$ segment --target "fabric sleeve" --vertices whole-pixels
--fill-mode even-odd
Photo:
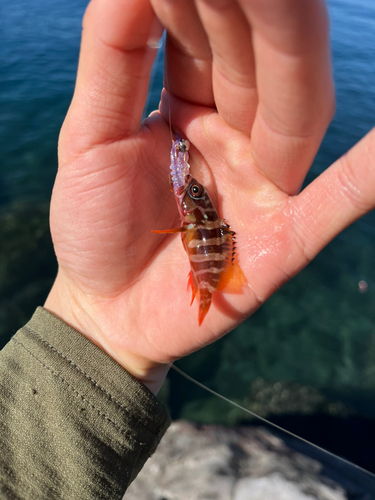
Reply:
[[[1,499],[43,500],[72,499],[80,500],[105,499],[120,499],[147,459],[155,450],[170,421],[165,408],[147,388],[128,373],[103,351],[74,329],[43,308],[38,308],[29,323],[20,329],[0,353],[0,465]]]

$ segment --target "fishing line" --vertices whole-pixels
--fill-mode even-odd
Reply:
[[[210,388],[193,378],[172,363],[170,367],[182,376],[202,389],[208,392],[222,400],[263,422],[288,435],[300,441],[329,456],[338,460],[346,465],[353,467],[358,471],[375,479],[375,474],[346,459],[335,454],[313,443],[302,437],[297,435],[290,431],[272,422],[250,410],[233,401]]]

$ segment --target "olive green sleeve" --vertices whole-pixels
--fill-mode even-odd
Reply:
[[[43,308],[38,308],[29,323],[17,332],[0,354],[0,499],[45,500],[65,499],[72,500],[121,499],[127,487],[156,448],[169,423],[169,418],[164,408],[147,388],[129,374],[110,357],[78,332]]]

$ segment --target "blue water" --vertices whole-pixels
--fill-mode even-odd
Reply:
[[[344,153],[351,147],[375,125],[375,3],[370,0],[330,0],[328,4],[331,23],[331,39],[337,102],[336,115],[327,133],[313,170],[319,172]]]
[[[273,385],[282,380],[316,388],[337,405],[342,405],[355,415],[375,418],[375,268],[374,264],[375,220],[373,212],[359,221],[341,235],[302,273],[279,292],[247,322],[223,340],[183,361],[182,367],[219,391],[241,402],[251,397],[254,382]],[[0,3],[0,205],[5,206],[19,200],[49,200],[57,165],[56,147],[59,131],[73,93],[78,58],[82,16],[87,3],[83,0],[15,0]],[[375,125],[375,2],[371,0],[329,0],[334,75],[337,95],[337,111],[308,177],[310,181],[350,148]],[[184,386],[183,398],[176,391],[174,415],[207,421],[221,420],[216,415],[225,415],[225,422],[237,421],[238,417],[212,400]],[[156,69],[149,109],[157,106],[162,70],[161,61]],[[367,293],[360,293],[358,283],[362,280],[368,284]],[[172,389],[178,382],[171,377]]]
[[[87,0],[32,0],[15,0],[11,2],[0,2],[0,32],[1,36],[0,55],[0,149],[1,153],[0,190],[0,204],[22,197],[48,197],[56,168],[56,142],[58,133],[73,92],[78,56],[82,17]],[[374,59],[375,37],[375,4],[370,0],[329,0],[334,70],[337,94],[337,110],[335,118],[327,134],[312,171],[320,172],[360,139],[374,125],[375,107],[375,64]],[[150,103],[156,105],[157,101],[154,96]]]
[[[23,198],[48,198],[57,166],[56,145],[59,130],[73,93],[78,57],[82,16],[87,2],[80,0],[38,0],[30,2],[26,0],[17,0],[10,2],[1,2],[0,9],[0,144],[1,158],[0,181],[0,204]]]

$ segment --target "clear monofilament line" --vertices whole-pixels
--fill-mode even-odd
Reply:
[[[353,467],[358,471],[375,480],[375,474],[337,455],[287,430],[246,408],[233,401],[201,383],[181,370],[172,363],[170,367],[182,376],[199,387],[239,409],[271,426],[280,431],[302,442],[311,446],[320,452],[336,459],[346,465]]]

